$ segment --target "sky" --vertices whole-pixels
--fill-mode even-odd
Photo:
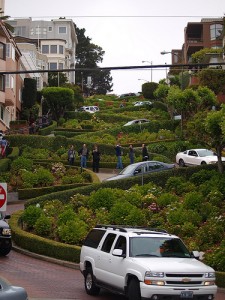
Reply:
[[[106,67],[136,66],[151,65],[165,65],[165,68],[159,69],[150,69],[122,70],[110,71],[113,78],[113,93],[118,95],[131,92],[134,93],[141,91],[141,85],[147,81],[159,82],[160,79],[166,78],[166,65],[171,64],[171,54],[163,55],[159,53],[165,50],[169,52],[173,49],[181,49],[184,42],[184,30],[188,22],[200,22],[202,18],[217,17],[222,18],[225,14],[225,0],[219,0],[210,1],[202,0],[191,0],[187,1],[175,0],[91,0],[6,0],[5,5],[4,14],[8,15],[12,18],[30,17],[35,20],[49,20],[54,18],[65,17],[73,20],[78,27],[86,30],[85,35],[91,38],[91,42],[101,47],[105,52],[101,66]]]

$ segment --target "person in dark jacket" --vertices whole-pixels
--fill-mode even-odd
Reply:
[[[68,151],[68,161],[70,165],[74,165],[75,156],[75,152],[74,147],[72,144],[70,148]]]
[[[119,169],[123,169],[122,158],[122,148],[119,142],[118,143],[115,148],[117,160],[117,164],[116,168]]]
[[[149,156],[147,148],[145,144],[142,144],[142,161],[146,161],[149,160]]]
[[[134,155],[135,157],[134,153],[134,149],[132,144],[130,144],[129,147],[129,154],[130,164],[133,164],[134,162]]]
[[[97,145],[94,145],[94,147],[92,151],[92,156],[93,158],[92,163],[93,161],[92,169],[93,167],[93,172],[94,172],[98,173],[99,171],[100,154],[100,152]]]

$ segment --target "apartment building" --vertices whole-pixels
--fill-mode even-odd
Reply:
[[[42,20],[32,20],[32,17],[27,19],[14,19],[7,22],[14,27],[14,31],[13,36],[18,37],[18,36],[28,38],[37,41],[37,48],[38,52],[47,56],[48,60],[48,70],[72,69],[74,70],[75,66],[75,62],[76,46],[78,42],[73,21],[69,19],[61,18],[48,21]],[[69,82],[73,84],[75,83],[75,71],[67,71],[66,74]]]
[[[26,69],[20,59],[22,55],[13,38],[11,34],[4,24],[4,22],[0,21],[0,130],[4,131],[8,129],[10,125],[10,121],[14,121],[19,117],[21,109],[21,100],[24,76],[29,77],[29,75],[24,75],[16,74],[15,71],[22,71]]]

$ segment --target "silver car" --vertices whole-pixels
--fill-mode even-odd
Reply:
[[[162,171],[170,169],[175,168],[175,164],[170,164],[157,161],[143,161],[145,162],[140,162],[128,165],[128,166],[121,171],[118,175],[111,177],[108,178],[103,181],[106,181],[117,180],[126,178],[136,176],[144,175],[150,173]]]
[[[28,300],[28,296],[26,291],[24,288],[16,286],[9,285],[6,281],[1,278],[0,279],[0,299],[7,300]]]

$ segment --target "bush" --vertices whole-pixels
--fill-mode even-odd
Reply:
[[[166,207],[171,204],[179,201],[179,197],[171,193],[165,193],[161,194],[157,200],[157,204],[162,208]]]
[[[90,198],[88,202],[89,206],[94,210],[102,208],[104,208],[110,211],[114,203],[118,198],[120,193],[120,191],[116,189],[106,188],[102,188],[95,192],[93,192],[91,193]]]
[[[26,169],[24,170],[32,171],[33,169],[33,161],[31,159],[27,159],[21,156],[14,160],[11,164],[11,170],[12,172],[17,174],[19,173],[21,169]]]
[[[183,205],[185,209],[190,209],[199,211],[201,205],[204,205],[204,196],[200,193],[196,191],[192,192],[190,192],[185,195],[184,198]]]
[[[25,211],[24,209],[23,215],[22,213],[21,219],[24,225],[29,229],[33,229],[37,220],[39,219],[43,212],[41,208],[37,206],[29,206]]]
[[[34,226],[34,229],[36,234],[44,237],[48,237],[51,232],[52,226],[51,222],[49,218],[43,214],[37,219],[37,220]]]

